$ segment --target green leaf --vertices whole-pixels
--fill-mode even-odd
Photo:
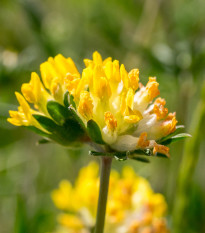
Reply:
[[[133,156],[135,157],[131,157],[131,159],[135,160],[146,163],[150,163],[151,162],[147,159],[143,157],[137,156]]]
[[[184,125],[177,125],[176,128],[176,130],[172,133],[162,138],[157,141],[158,144],[162,144],[163,141],[165,141],[170,138],[174,136],[175,135],[179,134],[179,133],[183,128],[184,130]]]
[[[51,142],[51,141],[46,139],[42,139],[38,141],[38,144],[46,144]]]
[[[115,152],[117,151],[113,152],[103,152],[89,151],[89,155],[96,156],[105,156],[112,157],[123,158],[127,157],[127,152]]]
[[[107,156],[112,157],[113,155],[113,153],[101,152],[93,151],[89,151],[89,155],[96,156]]]
[[[87,123],[87,131],[89,136],[92,140],[93,141],[99,144],[105,144],[105,142],[103,141],[100,129],[96,122],[92,120],[89,120]]]
[[[157,152],[155,155],[155,156],[165,158],[169,158],[167,155],[160,153]]]
[[[54,101],[49,101],[47,104],[47,108],[48,112],[53,119],[53,120],[57,122],[58,124],[63,125],[67,119],[72,118],[72,116],[70,112],[70,111],[60,104]]]
[[[150,149],[143,149],[145,150],[141,149],[136,149],[138,150],[135,150],[129,153],[132,155],[136,155],[134,154],[139,155],[144,155],[149,156],[153,155],[152,150]]]
[[[107,154],[103,152],[89,151],[89,155],[94,156],[102,156],[107,155]],[[112,156],[112,155],[113,154],[109,155]]]
[[[43,137],[50,138],[51,134],[49,134],[33,126],[21,126],[32,131],[36,133],[37,134],[38,134]]]
[[[160,144],[165,145],[167,145],[180,140],[191,137],[191,135],[186,133],[182,133],[175,135],[171,137],[166,140],[160,142]]]
[[[125,152],[102,152],[90,151],[89,154],[95,156],[105,156],[114,157],[119,161],[123,161],[129,159],[127,158],[131,159],[146,163],[149,163],[150,161],[148,159],[135,154],[130,153],[129,151]]]
[[[177,132],[181,129],[184,129],[185,128],[184,125],[177,125],[176,128],[175,132]]]

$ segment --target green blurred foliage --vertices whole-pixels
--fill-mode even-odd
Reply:
[[[128,69],[136,67],[140,69],[142,82],[145,83],[149,75],[157,77],[160,84],[161,97],[166,98],[169,111],[176,111],[179,124],[185,124],[187,132],[200,96],[201,83],[205,78],[205,13],[205,0],[199,0],[155,0],[86,0],[60,0],[56,1],[42,0],[0,0],[0,7],[0,228],[1,233],[31,233],[35,232],[42,233],[52,231],[56,223],[56,210],[50,198],[50,191],[57,187],[59,181],[66,178],[74,181],[80,167],[88,163],[92,158],[88,156],[88,148],[73,150],[50,144],[35,145],[39,138],[35,135],[23,129],[9,125],[6,121],[9,109],[16,109],[17,105],[14,94],[15,90],[20,91],[21,83],[29,81],[31,71],[39,72],[39,65],[49,57],[59,53],[73,58],[80,71],[83,66],[82,59],[86,57],[90,58],[93,51],[97,50],[105,57],[110,56],[123,62]],[[113,168],[120,170],[123,165],[128,163],[132,165],[139,174],[149,179],[155,191],[164,193],[169,205],[170,227],[172,222],[172,210],[175,198],[179,167],[182,157],[183,142],[178,142],[171,147],[172,160],[153,159],[152,163],[147,165],[136,162],[113,162]],[[205,141],[203,132],[199,152],[199,162],[196,167],[192,169],[193,175],[188,181],[192,191],[187,193],[189,202],[189,210],[184,217],[185,222],[183,232],[192,233],[205,231],[205,205],[204,201],[205,191],[204,181],[205,177],[204,168],[205,160],[203,156],[205,149],[203,145]],[[205,132],[204,123],[200,129]]]

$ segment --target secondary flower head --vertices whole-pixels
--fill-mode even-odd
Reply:
[[[113,60],[109,57],[104,60],[98,52],[93,52],[93,60],[84,59],[85,67],[80,75],[79,71],[71,58],[66,58],[61,55],[49,59],[40,66],[41,79],[36,73],[32,73],[30,82],[22,85],[21,91],[23,95],[15,93],[20,106],[17,111],[10,111],[10,117],[8,121],[17,126],[25,126],[39,134],[48,140],[52,140],[64,145],[68,145],[85,142],[93,145],[101,151],[110,151],[110,155],[119,159],[134,158],[136,154],[153,155],[162,155],[169,156],[169,149],[166,145],[175,140],[187,136],[185,135],[175,135],[178,131],[176,126],[177,122],[175,113],[168,113],[168,109],[165,107],[166,101],[159,97],[159,85],[155,77],[150,77],[145,87],[139,80],[139,69],[133,69],[128,72],[123,64],[120,65],[118,60]],[[34,110],[30,105],[34,105]]]
[[[121,174],[114,170],[111,171],[110,184],[108,198],[108,202],[105,229],[105,233],[138,233],[136,232],[146,233],[150,232],[155,233],[169,233],[165,218],[167,206],[164,197],[160,194],[154,193],[149,184],[148,181],[141,177],[137,176],[131,167],[124,167]],[[56,233],[64,232],[65,233],[90,233],[95,224],[95,220],[97,201],[97,195],[99,187],[98,166],[96,163],[91,163],[86,167],[82,168],[73,186],[69,181],[65,180],[61,181],[58,189],[54,190],[52,193],[52,198],[55,204],[61,211],[61,212],[58,216],[59,227]]]

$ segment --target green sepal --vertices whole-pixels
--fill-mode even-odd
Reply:
[[[44,138],[40,140],[39,139],[38,144],[46,144],[51,142],[51,141]]]
[[[53,101],[49,101],[47,104],[47,108],[48,112],[55,122],[61,125],[63,125],[67,119],[72,118],[72,116],[70,112],[67,108],[57,102]]]
[[[178,134],[166,139],[166,140],[161,141],[160,144],[165,145],[167,145],[180,140],[191,137],[191,135],[186,133],[182,133]]]
[[[98,125],[95,121],[91,119],[91,121],[90,119],[87,123],[87,129],[88,135],[91,139],[93,141],[98,144],[105,144],[105,142],[103,141],[100,129]]]
[[[71,137],[75,137],[76,134],[82,135],[82,134],[86,135],[86,129],[84,124],[80,117],[77,114],[75,110],[71,104],[68,108],[67,108],[58,103],[54,101],[50,101],[49,103],[48,101],[47,107],[48,111],[51,116],[58,124],[62,125],[65,130],[68,131],[72,132]]]
[[[85,125],[82,120],[78,115],[76,112],[76,111],[72,105],[70,107],[69,105],[68,112],[69,110],[72,116],[74,120],[75,119],[84,131],[86,132],[86,128]]]
[[[73,95],[69,95],[70,99],[69,97],[70,102],[70,106],[71,104],[74,108],[75,109],[76,109],[76,105],[74,100],[74,96]]]
[[[53,134],[57,133],[59,130],[60,126],[55,123],[54,121],[47,117],[40,115],[38,115],[34,114],[33,117],[39,122],[42,127]]]
[[[70,104],[69,101],[69,93],[67,90],[64,95],[64,101],[63,102],[65,107],[68,108]]]
[[[63,102],[65,107],[68,108],[71,104],[74,108],[75,110],[76,108],[76,106],[73,95],[69,94],[69,93],[67,90],[64,95],[64,102]]]
[[[80,141],[84,140],[84,139],[86,136],[85,132],[80,125],[75,119],[70,119],[66,120],[66,121],[61,128],[62,128],[62,134],[65,138],[66,136],[67,141],[72,142]]]
[[[51,134],[50,138],[58,143],[66,146],[78,140],[80,141],[85,135],[84,131],[80,128],[79,123],[72,119],[68,119],[62,126],[58,125],[52,120],[51,119],[44,116],[38,115],[33,115],[35,119],[39,122],[42,127],[48,131],[52,133]]]

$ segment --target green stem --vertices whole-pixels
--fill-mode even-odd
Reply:
[[[101,156],[101,164],[100,183],[100,187],[99,194],[98,205],[96,221],[95,229],[94,233],[103,233],[105,220],[106,208],[108,192],[109,184],[110,171],[111,169],[112,158],[110,157]]]
[[[192,136],[192,139],[185,142],[184,149],[183,157],[180,168],[179,174],[177,191],[175,199],[174,207],[173,212],[173,232],[176,233],[186,232],[187,229],[185,229],[189,224],[185,216],[189,205],[189,196],[191,188],[192,188],[191,183],[192,179],[198,160],[199,156],[200,144],[203,132],[202,130],[203,128],[205,116],[205,82],[202,89],[202,97],[198,104],[197,108],[194,111],[194,115],[191,123],[190,132]]]

